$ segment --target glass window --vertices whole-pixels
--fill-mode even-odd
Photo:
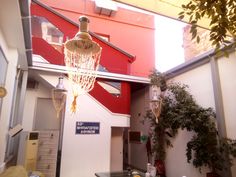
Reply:
[[[108,41],[110,41],[110,36],[105,34],[97,33],[96,32],[97,35],[106,41],[110,42]]]
[[[32,25],[32,36],[35,37],[41,38],[48,42],[51,45],[57,50],[62,53],[64,51],[62,50],[64,34],[55,26],[45,18],[44,17],[36,16],[32,16],[32,21],[31,19]]]
[[[119,95],[120,97],[121,91],[121,84],[120,82],[106,81],[98,81],[98,84],[101,86],[107,91],[111,94],[118,97]]]
[[[5,84],[6,75],[8,62],[7,61],[5,56],[1,48],[1,45],[0,47],[0,86],[4,86]],[[2,100],[3,98],[0,98],[0,112],[1,114]]]

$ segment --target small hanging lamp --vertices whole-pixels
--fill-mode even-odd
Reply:
[[[63,76],[60,76],[58,79],[58,83],[54,89],[52,89],[52,98],[54,107],[56,111],[56,117],[59,118],[61,110],[62,110],[65,104],[66,100],[66,93],[67,91],[64,86],[63,81]]]
[[[161,113],[162,105],[162,96],[160,95],[158,95],[158,90],[156,89],[158,89],[156,85],[152,85],[152,96],[150,102],[150,104],[151,110],[155,117],[156,121],[157,124],[159,122],[159,118]]]

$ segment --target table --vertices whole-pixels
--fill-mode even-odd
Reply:
[[[112,172],[107,172],[95,173],[95,176],[98,177],[133,177],[133,175],[129,175],[131,174],[126,170],[127,171]],[[145,177],[145,174],[144,173],[137,170],[134,171],[137,171],[139,174],[139,176],[144,177]]]

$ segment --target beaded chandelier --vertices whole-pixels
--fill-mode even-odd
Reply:
[[[96,72],[99,66],[100,58],[102,49],[99,44],[93,41],[88,31],[88,26],[89,20],[86,16],[79,17],[80,27],[79,32],[75,36],[75,37],[65,42],[64,47],[65,60],[65,64],[67,68],[69,81],[72,83],[72,91],[74,98],[72,102],[71,109],[72,112],[75,113],[77,104],[76,105],[76,100],[79,95],[90,91],[93,89],[96,78]]]

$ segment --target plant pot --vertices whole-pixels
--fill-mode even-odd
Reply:
[[[161,160],[155,160],[155,165],[157,174],[163,176],[165,176],[165,166],[163,161]]]
[[[214,172],[210,172],[206,174],[206,177],[219,177],[221,176]]]

